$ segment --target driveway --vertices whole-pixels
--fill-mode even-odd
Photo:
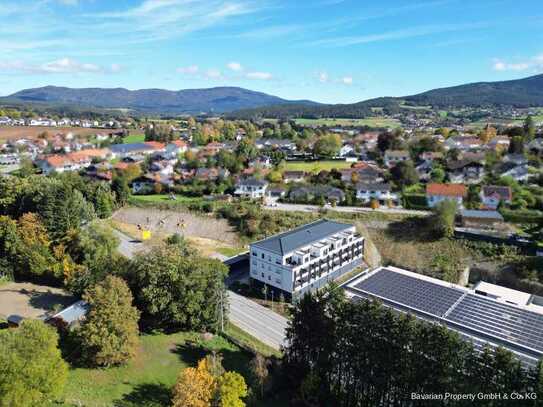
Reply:
[[[22,283],[10,282],[0,286],[0,317],[5,318],[11,315],[18,315],[28,319],[41,318],[60,310],[72,304],[75,300],[72,296],[61,289],[47,286],[38,285],[30,283]]]
[[[285,339],[285,330],[287,326],[287,319],[260,305],[240,295],[228,290],[229,302],[229,319],[232,323],[262,342],[275,349],[279,350],[284,343]],[[120,239],[119,252],[128,258],[132,258],[135,254],[144,247],[142,243],[133,239],[115,229],[116,236]]]

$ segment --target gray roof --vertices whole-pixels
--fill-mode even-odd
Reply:
[[[110,150],[114,153],[126,153],[142,151],[146,151],[153,150],[153,147],[144,143],[129,143],[127,144],[114,144],[110,146]]]
[[[502,221],[505,219],[503,217],[499,212],[495,211],[473,210],[461,210],[460,213],[462,217],[474,218],[487,219],[492,219]]]
[[[311,223],[307,224],[294,229],[251,244],[252,247],[260,248],[282,255],[296,250],[302,247],[318,241],[337,233],[346,230],[354,225],[322,219]]]
[[[361,190],[382,191],[389,191],[392,189],[391,188],[390,184],[384,183],[364,183],[362,182],[357,184],[357,190]]]
[[[80,300],[66,308],[61,311],[53,316],[52,318],[58,318],[63,320],[69,325],[73,323],[78,321],[86,315],[90,308],[90,306],[86,301]]]
[[[248,178],[246,179],[241,179],[238,181],[238,185],[257,186],[262,187],[268,185],[268,182],[264,180],[259,180],[255,178]]]

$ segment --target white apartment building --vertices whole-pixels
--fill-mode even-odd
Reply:
[[[357,233],[354,225],[321,219],[317,221],[254,243],[250,245],[250,276],[253,282],[261,285],[265,285],[278,296],[281,292],[288,299],[295,298],[309,291],[317,290],[333,280],[363,264],[363,252],[364,238]]]

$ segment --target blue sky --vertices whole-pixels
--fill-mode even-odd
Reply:
[[[0,94],[6,95],[24,88],[51,85],[78,87],[107,87],[184,89],[218,86],[240,86],[273,94],[290,99],[306,99],[334,103],[348,103],[379,96],[399,96],[436,88],[469,82],[514,79],[543,72],[543,2],[539,0],[393,0],[387,1],[349,0],[34,0],[0,0]]]

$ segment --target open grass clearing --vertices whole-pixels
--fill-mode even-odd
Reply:
[[[135,133],[129,135],[123,139],[123,143],[125,144],[134,143],[141,143],[145,141],[145,135],[142,133]]]
[[[350,168],[352,164],[351,162],[326,160],[324,161],[314,161],[310,162],[302,161],[291,161],[287,162],[283,168],[284,171],[304,171],[310,173],[317,173],[323,170],[329,171],[333,169],[341,169]]]
[[[198,361],[212,350],[222,354],[224,369],[238,372],[246,378],[248,384],[251,380],[248,368],[252,355],[221,336],[215,336],[210,340],[203,340],[200,334],[192,332],[182,332],[173,334],[156,334],[142,335],[136,357],[125,366],[103,369],[71,368],[62,400],[64,406],[87,406],[91,407],[106,406],[126,407],[145,406],[169,406],[172,388],[180,371],[187,367],[196,365]],[[287,404],[264,404],[260,406],[278,406]]]

